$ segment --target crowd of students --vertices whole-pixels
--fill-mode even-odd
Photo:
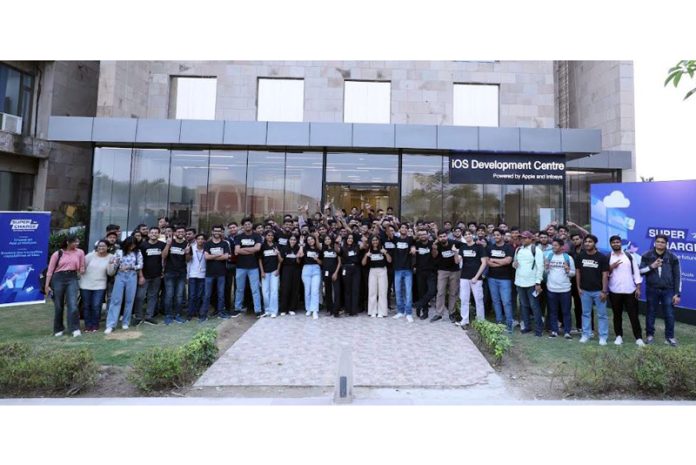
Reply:
[[[320,302],[331,317],[355,316],[364,311],[372,318],[387,318],[391,303],[396,311],[392,318],[414,323],[414,317],[433,322],[446,319],[468,330],[471,298],[477,319],[484,318],[487,310],[511,332],[519,324],[521,332],[570,339],[577,333],[584,344],[594,336],[596,316],[600,346],[608,343],[607,299],[612,304],[616,345],[623,343],[622,314],[626,310],[637,345],[654,342],[655,318],[660,305],[665,316],[665,343],[675,346],[673,306],[679,304],[681,285],[678,258],[667,249],[667,236],[656,236],[653,248],[641,257],[624,250],[620,236],[610,238],[612,252],[607,256],[596,250],[597,238],[571,221],[566,226],[553,223],[540,232],[521,231],[504,223],[496,225],[445,221],[441,228],[434,222],[401,223],[391,209],[375,211],[368,205],[348,211],[334,210],[328,203],[323,212],[308,216],[308,206],[300,207],[298,216],[285,215],[281,225],[270,219],[254,224],[251,218],[212,227],[208,236],[184,225],[169,225],[168,218],[160,218],[157,226],[140,225],[120,243],[120,226],[109,224],[105,238],[95,243],[95,250],[84,256],[75,237],[70,237],[50,259],[45,292],[53,292],[55,306],[54,335],[64,335],[63,312],[67,304],[67,329],[74,337],[81,335],[76,299],[79,287],[84,311],[85,332],[98,331],[102,304],[106,301],[105,335],[114,331],[120,321],[122,330],[138,324],[158,324],[155,313],[162,307],[165,325],[197,319],[200,323],[214,315],[223,319],[239,317],[248,307],[258,318],[291,315],[301,312],[314,319],[319,318]],[[638,300],[642,279],[646,279],[647,305],[645,342],[638,315]]]

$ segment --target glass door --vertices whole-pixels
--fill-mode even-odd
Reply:
[[[344,209],[348,215],[352,207],[362,208],[367,204],[376,211],[380,209],[386,211],[388,207],[393,207],[395,216],[399,217],[399,204],[398,199],[399,189],[397,185],[361,184],[339,184],[327,183],[325,193],[325,202],[332,202],[335,209]]]

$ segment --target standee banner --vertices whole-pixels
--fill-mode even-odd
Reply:
[[[680,307],[696,310],[696,217],[693,213],[696,196],[696,181],[669,181],[659,182],[596,184],[591,185],[591,231],[599,239],[598,248],[605,253],[610,252],[609,237],[619,235],[625,242],[624,249],[633,254],[636,259],[653,247],[655,235],[664,234],[669,237],[667,248],[679,258],[681,269],[682,290]]]
[[[39,303],[45,302],[45,297],[40,291],[40,273],[47,266],[48,258],[48,241],[50,233],[50,212],[15,212],[0,212],[0,307],[12,305]]]
[[[451,154],[449,160],[449,171],[450,183],[458,184],[563,184],[565,180],[565,157],[561,155],[517,154]]]

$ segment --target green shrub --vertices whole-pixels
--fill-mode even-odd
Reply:
[[[630,372],[629,356],[623,352],[608,351],[605,347],[583,347],[578,364],[575,369],[569,388],[576,393],[584,393],[598,394],[627,388],[630,380]]]
[[[650,393],[666,393],[668,384],[668,375],[666,367],[663,364],[663,357],[661,352],[653,347],[647,347],[634,356],[632,364],[633,368],[630,374],[640,390]]]
[[[73,395],[96,381],[98,375],[99,367],[90,351],[85,348],[74,350],[45,350],[32,352],[27,345],[15,342],[11,343],[0,344],[0,392],[4,395],[19,395],[23,396],[42,395]]]
[[[507,334],[507,329],[505,325],[501,324],[495,324],[482,319],[483,320],[475,320],[472,324],[473,329],[476,330],[479,339],[494,357],[497,363],[500,363],[504,354],[509,350],[512,344]]]
[[[186,345],[176,348],[155,348],[138,355],[133,364],[133,368],[129,376],[130,381],[141,390],[147,392],[166,389],[179,388],[195,379],[208,367],[215,361],[218,351],[216,344],[217,334],[214,329],[207,329],[198,333]]]

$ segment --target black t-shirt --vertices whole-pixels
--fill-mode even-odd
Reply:
[[[470,246],[463,242],[459,247],[462,258],[461,279],[465,279],[469,280],[474,278],[481,265],[481,258],[486,257],[487,253],[484,247],[478,244],[474,243]]]
[[[412,256],[410,253],[411,246],[413,245],[413,239],[409,236],[404,238],[396,238],[395,241],[396,248],[390,252],[393,258],[394,270],[412,270]]]
[[[330,249],[326,249],[322,250],[321,254],[322,262],[322,269],[325,277],[327,271],[332,274],[336,271],[338,264],[338,254],[333,247]]]
[[[279,261],[278,258],[278,248],[276,244],[269,245],[265,240],[261,246],[260,252],[264,273],[270,273],[276,271],[278,268]]]
[[[455,256],[458,254],[452,250],[453,245],[462,245],[452,240],[448,239],[447,243],[444,245],[438,241],[437,244],[438,255],[436,258],[436,267],[438,270],[449,271],[459,271],[459,265],[455,261]]]
[[[425,243],[418,240],[414,243],[416,247],[416,267],[417,271],[429,271],[434,269],[434,259],[431,254],[433,242],[429,240]]]
[[[283,258],[282,267],[284,268],[289,266],[293,266],[297,267],[299,265],[297,262],[297,254],[299,251],[299,246],[297,243],[292,249],[289,245],[284,247],[280,247],[281,255]]]
[[[211,255],[223,255],[230,252],[230,248],[229,244],[225,239],[217,243],[212,240],[208,240],[204,246],[204,251]],[[225,276],[226,272],[226,263],[222,260],[206,260],[206,277],[214,277]]]
[[[609,270],[609,260],[607,256],[598,252],[592,255],[583,250],[575,258],[575,264],[576,268],[580,274],[580,286],[582,290],[591,291],[602,291],[602,273]]]
[[[289,237],[293,234],[282,231],[276,234],[276,241],[279,246],[284,247],[288,245],[288,241]]]
[[[514,248],[509,244],[505,243],[501,246],[496,245],[495,243],[491,243],[488,247],[487,252],[488,256],[493,259],[502,259],[506,257],[514,257]],[[509,265],[498,267],[489,267],[486,275],[490,278],[496,279],[513,280],[513,272],[512,261]]]
[[[235,245],[239,245],[241,249],[252,248],[257,244],[261,244],[264,242],[260,235],[252,232],[252,233],[248,235],[244,233],[238,234],[235,238]],[[237,258],[237,267],[244,269],[252,269],[258,267],[257,256],[256,254],[246,255],[239,254]]]
[[[184,251],[188,244],[185,239],[179,243],[173,238],[165,264],[165,272],[182,273],[186,273],[187,268]]]
[[[159,241],[152,245],[149,241],[143,241],[140,246],[143,257],[143,275],[146,279],[150,279],[162,276],[163,269],[162,264],[162,251],[165,247],[166,243]]]
[[[304,248],[304,265],[318,265],[317,258],[321,258],[321,252],[318,248],[305,245]]]
[[[341,253],[342,263],[345,265],[356,265],[360,263],[361,258],[361,252],[358,245],[354,243],[352,247],[345,246],[342,248]]]
[[[377,268],[386,267],[388,263],[387,262],[386,257],[380,250],[376,251],[370,249],[371,254],[368,258],[367,267],[370,268]]]
[[[383,246],[393,259],[395,255],[397,237],[395,235],[391,240],[384,234],[382,242],[383,242]],[[394,260],[390,263],[386,263],[388,267],[392,267],[394,264]]]

